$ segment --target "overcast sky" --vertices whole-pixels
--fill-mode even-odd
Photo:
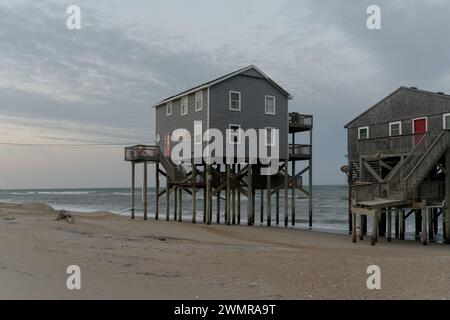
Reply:
[[[150,106],[155,102],[197,84],[250,64],[255,64],[294,96],[290,103],[290,110],[314,115],[314,184],[344,184],[345,176],[338,170],[346,161],[346,131],[342,126],[401,85],[450,93],[450,1],[438,0],[370,1],[354,0],[338,1],[314,0],[270,1],[266,0],[220,1],[203,0],[187,1],[112,0],[80,1],[28,1],[0,0],[0,143],[149,143],[153,141],[154,115]],[[130,167],[123,160],[123,148],[81,148],[71,149],[0,145],[0,188],[65,187],[120,187],[129,185]],[[382,29],[369,31],[366,26],[366,9],[371,3],[381,6]],[[81,8],[82,30],[66,29],[66,8],[73,3]]]

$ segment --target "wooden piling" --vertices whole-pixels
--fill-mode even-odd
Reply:
[[[423,207],[421,210],[422,216],[422,241],[423,245],[427,245],[428,243],[428,209],[427,207]]]
[[[212,204],[211,185],[212,181],[211,170],[211,164],[209,164],[208,166],[207,164],[206,185],[206,193],[207,201],[206,199],[207,209],[206,216],[207,220],[206,222],[208,225],[211,224],[212,210]]]
[[[391,208],[388,208],[387,217],[387,241],[390,242],[392,241],[392,212]]]
[[[279,208],[280,204],[279,197],[279,192],[277,189],[276,194],[276,225],[279,225],[279,212],[280,214]]]
[[[178,186],[175,186],[174,189],[174,221],[177,221],[178,219],[178,215],[177,217],[178,211],[178,199],[179,201],[178,194]]]
[[[296,182],[294,178],[296,173],[295,165],[295,161],[296,160],[292,161],[292,183],[291,190],[292,194],[291,203],[291,225],[294,226],[295,226],[296,213],[295,200],[295,188]]]
[[[394,226],[394,230],[395,228],[394,233],[395,239],[398,239],[399,237],[399,209],[395,209]]]
[[[167,176],[166,177],[166,221],[169,221],[170,219],[170,189],[169,180]]]
[[[360,221],[359,236],[359,240],[362,241],[364,240],[364,221],[365,215],[360,214]]]
[[[226,164],[226,191],[225,208],[226,224],[229,225],[231,224],[230,213],[230,194],[231,190],[230,181],[230,164]]]
[[[308,173],[309,179],[309,184],[308,189],[309,187],[308,198],[309,219],[309,229],[312,229],[313,219],[313,185],[312,178],[313,180],[312,173],[313,164],[312,159],[312,152],[313,138],[312,129],[311,127],[310,134],[310,149],[309,166]]]
[[[178,217],[177,215],[178,220],[176,221],[181,222],[182,220],[182,192],[183,190],[181,186],[178,189]]]
[[[352,242],[355,243],[356,243],[357,236],[356,221],[356,212],[353,211],[352,214]]]
[[[267,203],[266,216],[267,226],[271,226],[271,176],[269,173],[267,176]]]
[[[131,190],[131,219],[134,219],[135,217],[135,162],[132,162],[132,171]]]
[[[254,223],[253,218],[254,207],[253,206],[253,186],[252,165],[250,162],[248,165],[248,169],[247,176],[248,174],[247,191],[247,223],[248,225],[252,225]]]
[[[159,189],[160,185],[159,176],[159,164],[157,161],[155,164],[155,220],[158,220],[159,218]]]
[[[446,170],[445,179],[445,203],[443,219],[445,217],[445,229],[444,227],[445,233],[445,240],[444,240],[446,244],[450,244],[450,148],[447,148],[446,154],[445,157],[445,166]]]
[[[241,192],[240,187],[241,183],[240,182],[240,177],[237,181],[237,209],[236,207],[237,213],[237,224],[240,225],[241,221]],[[238,164],[238,172],[240,172],[241,168],[240,164],[239,166]]]
[[[220,201],[221,193],[219,190],[217,193],[217,206],[216,223],[219,224],[220,224],[221,216],[220,218],[221,212]],[[221,170],[221,166],[219,165],[217,165],[217,170],[220,174]]]
[[[232,166],[233,184],[231,189],[232,199],[232,224],[235,225],[236,223],[236,190],[234,177],[236,173],[235,163]]]
[[[379,233],[378,233],[380,237],[385,237],[386,235],[386,213],[387,209],[385,208],[383,212],[380,213],[379,224]]]
[[[260,223],[263,224],[264,220],[264,190],[261,186],[260,193]]]
[[[289,184],[288,175],[288,162],[289,161],[285,160],[284,169],[284,224],[286,228],[288,225],[288,209],[289,211],[288,205],[289,201],[288,196],[288,188]]]
[[[371,240],[371,244],[373,247],[376,243],[377,241],[377,237],[378,219],[378,213],[377,211],[373,213],[372,218],[372,225]]]
[[[147,220],[148,207],[147,194],[147,181],[148,177],[147,172],[147,161],[144,161],[144,165],[143,184],[143,193],[142,198],[143,196],[144,217],[144,220]]]
[[[399,213],[399,234],[400,240],[405,240],[405,212],[402,208]]]
[[[197,170],[196,166],[194,162],[194,159],[192,159],[192,223],[196,223],[196,199],[197,190],[196,188]]]
[[[420,233],[422,229],[421,222],[422,224],[422,218],[420,209],[416,209],[414,210],[415,218],[415,240],[420,240]]]

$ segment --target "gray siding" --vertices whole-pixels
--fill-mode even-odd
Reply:
[[[239,75],[217,84],[210,88],[210,118],[209,122],[210,128],[216,128],[224,132],[229,128],[229,124],[236,124],[241,126],[241,129],[246,130],[251,128],[256,129],[263,129],[267,127],[271,127],[279,129],[280,144],[280,158],[285,160],[288,150],[287,146],[288,140],[288,99],[286,95],[266,80],[261,78],[257,78],[253,76]],[[229,110],[229,91],[241,91],[241,111],[235,111]],[[265,95],[275,96],[276,102],[276,115],[271,115],[265,114]]]
[[[350,161],[356,161],[358,157],[356,146],[358,142],[358,127],[369,126],[370,138],[389,136],[389,122],[402,121],[402,134],[408,134],[412,133],[412,122],[413,118],[428,117],[428,132],[435,134],[439,133],[443,127],[443,114],[450,113],[450,96],[446,96],[424,91],[402,87],[380,102],[347,125],[348,131],[348,153]]]
[[[195,93],[188,96],[188,114],[184,116],[181,116],[181,98],[173,101],[173,108],[171,116],[166,116],[166,103],[156,107],[156,114],[155,137],[158,133],[160,137],[160,142],[156,144],[163,150],[164,142],[164,137],[166,133],[172,133],[174,130],[184,128],[190,131],[192,139],[194,139],[194,121],[202,121],[204,131],[207,127],[208,92],[207,88],[206,90],[203,90],[203,110],[195,112]],[[171,143],[172,147],[175,143]]]

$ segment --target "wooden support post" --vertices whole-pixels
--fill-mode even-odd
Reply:
[[[428,243],[428,209],[427,207],[423,207],[421,210],[422,216],[422,241],[423,245],[427,245]]]
[[[177,217],[178,211],[178,199],[179,201],[178,194],[178,186],[175,186],[174,189],[174,221],[177,221],[178,219],[178,215]]]
[[[233,163],[232,167],[233,181],[233,185],[231,190],[232,196],[232,224],[235,225],[236,223],[236,190],[234,177],[236,173],[235,163],[234,165]]]
[[[166,177],[166,221],[169,221],[170,219],[170,189],[169,180],[167,176]]]
[[[160,163],[156,162],[155,167],[155,220],[158,220],[159,218],[159,189],[160,185],[159,176],[159,164]]]
[[[288,225],[288,205],[289,201],[288,196],[288,162],[289,161],[285,160],[284,171],[284,224],[286,228]]]
[[[131,218],[134,219],[135,217],[135,164],[136,163],[132,162],[132,171],[131,190]]]
[[[429,208],[428,213],[427,211],[428,217],[427,215],[428,223],[428,238],[430,241],[431,242],[433,240],[434,236],[434,226],[433,228],[434,222],[434,208]]]
[[[378,219],[378,211],[376,211],[373,213],[372,220],[372,224],[371,241],[371,245],[373,246],[376,244],[377,240]]]
[[[352,242],[355,243],[356,243],[357,234],[356,227],[356,212],[353,211],[352,214]]]
[[[385,208],[384,211],[380,213],[379,226],[379,236],[381,237],[385,237],[386,235],[386,212],[387,208]]]
[[[231,224],[230,213],[230,187],[231,189],[230,182],[230,164],[226,164],[226,189],[225,210],[226,222],[229,226]]]
[[[263,224],[264,220],[264,190],[261,186],[260,195],[260,223]]]
[[[212,192],[211,194],[212,188],[212,181],[211,164],[210,164],[208,165],[207,166],[207,181],[206,179],[207,184],[206,188],[207,194],[207,215],[206,213],[207,219],[207,223],[208,225],[211,224],[212,216]]]
[[[207,207],[207,194],[206,181],[207,177],[206,170],[204,171],[205,185],[203,188],[203,223],[206,223]]]
[[[437,235],[438,233],[439,221],[439,217],[438,208],[434,208],[433,211],[433,229],[434,235]]]
[[[364,240],[364,227],[365,215],[360,214],[360,223],[359,236],[360,234],[359,238],[361,242],[362,241]]]
[[[216,223],[219,224],[220,224],[220,218],[221,212],[220,201],[221,191],[217,192],[217,206]],[[220,172],[221,170],[221,166],[219,165],[217,165],[217,171]]]
[[[291,203],[291,225],[294,226],[295,226],[296,213],[295,200],[296,195],[295,194],[295,189],[296,181],[292,180],[292,185],[291,190],[292,194]],[[295,165],[295,161],[296,160],[292,161],[292,177],[295,177],[296,172]]]
[[[399,237],[399,209],[395,209],[394,224],[394,233],[395,239],[398,239]]]
[[[279,197],[280,193],[279,195],[279,190],[277,190],[276,193],[276,225],[279,225],[279,215],[280,211],[279,208],[280,204]]]
[[[445,220],[445,229],[444,227],[445,233],[445,238],[444,240],[446,244],[450,244],[450,148],[447,148],[446,154],[445,157],[446,158],[445,163],[446,174],[445,177],[445,205],[444,209],[443,220]]]
[[[248,184],[247,191],[247,223],[248,225],[252,225],[254,223],[253,218],[254,209],[253,204],[253,186],[252,165],[250,162],[248,165],[248,169],[247,176],[248,174],[248,179],[247,186]]]
[[[177,215],[178,220],[176,221],[181,222],[182,220],[182,192],[183,190],[181,186],[180,185],[178,192],[178,217]]]
[[[147,181],[148,177],[147,172],[147,161],[144,161],[144,165],[143,184],[143,193],[142,198],[143,196],[144,217],[144,220],[147,220],[148,207],[147,196],[148,192],[147,185]]]
[[[269,173],[267,176],[267,207],[266,212],[267,212],[266,216],[267,226],[271,226],[271,176]]]
[[[311,127],[310,134],[310,147],[309,168],[308,172],[309,180],[309,184],[308,189],[309,187],[308,198],[309,219],[309,229],[312,229],[313,219],[313,181],[312,170],[313,166],[312,161],[312,142],[313,138],[312,133],[312,129]]]
[[[238,186],[237,189],[237,209],[236,207],[237,213],[237,224],[240,225],[241,221],[241,194],[240,187],[241,183],[240,182],[240,177],[237,181]],[[241,168],[240,164],[239,166],[238,164],[238,172],[240,172]]]
[[[414,210],[415,218],[415,240],[417,241],[421,239],[420,237],[420,233],[422,230],[422,218],[421,211],[420,209],[416,209]]]
[[[405,212],[402,208],[399,213],[399,234],[400,240],[405,240]]]
[[[387,217],[387,241],[390,242],[392,241],[392,212],[391,208],[388,208]]]
[[[192,162],[192,223],[196,223],[196,204],[197,200],[196,196],[197,192],[196,187],[197,174],[197,170],[196,166],[194,162],[195,161],[193,157]]]

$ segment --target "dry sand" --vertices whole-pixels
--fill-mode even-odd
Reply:
[[[83,214],[77,215],[75,225],[55,220],[57,212],[45,205],[0,204],[0,299],[18,299],[38,298],[43,299],[322,299],[373,299],[390,298],[435,299],[450,298],[450,247],[434,243],[426,247],[415,241],[379,242],[376,247],[370,247],[370,239],[353,244],[349,236],[280,228],[193,224],[173,222],[133,220],[107,213]],[[366,286],[366,268],[372,264],[380,265],[382,274],[382,290],[368,290]],[[81,268],[82,290],[66,290],[66,267],[73,264]]]

